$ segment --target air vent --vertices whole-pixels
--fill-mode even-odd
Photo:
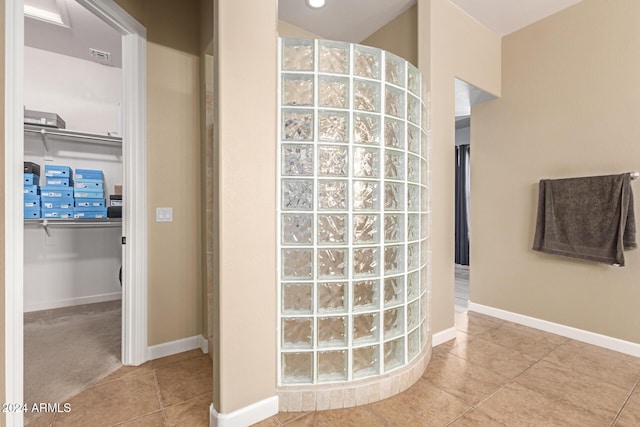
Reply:
[[[101,51],[96,49],[90,48],[90,55],[96,59],[103,62],[109,62],[111,58],[111,54],[109,52]]]

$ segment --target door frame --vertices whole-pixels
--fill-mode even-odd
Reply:
[[[122,340],[122,362],[128,365],[140,365],[147,360],[147,151],[146,116],[146,29],[112,0],[76,0],[123,35],[123,96],[122,105],[123,127],[123,236],[127,239],[123,249]],[[4,301],[5,403],[23,403],[24,376],[23,351],[24,278],[23,193],[23,170],[20,166],[24,155],[23,99],[24,95],[24,23],[23,0],[4,1],[5,23],[5,93],[4,174],[5,184],[4,259],[5,263],[4,282]],[[23,426],[23,413],[18,411],[6,414],[6,426]]]

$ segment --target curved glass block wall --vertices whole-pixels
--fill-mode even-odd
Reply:
[[[280,45],[279,176],[279,385],[314,384],[346,382],[382,375],[404,366],[421,353],[428,339],[427,305],[428,287],[428,211],[429,205],[426,118],[426,108],[422,98],[421,76],[417,68],[397,56],[381,50],[353,44],[320,40],[282,39]]]

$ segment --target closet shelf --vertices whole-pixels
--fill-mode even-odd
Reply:
[[[41,126],[25,124],[24,129],[25,133],[38,134],[42,139],[44,146],[48,149],[47,144],[49,140],[56,140],[68,142],[74,142],[81,143],[122,147],[122,138],[113,136],[96,134],[70,130],[64,129],[49,128]]]
[[[104,227],[122,227],[122,218],[92,219],[57,219],[43,218],[41,219],[24,219],[25,225],[40,225],[46,228],[51,226],[58,227],[71,227],[76,228],[89,227],[93,228]]]

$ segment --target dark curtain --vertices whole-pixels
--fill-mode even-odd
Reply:
[[[470,145],[458,145],[456,149],[455,202],[455,264],[469,265],[469,214],[470,152]]]

